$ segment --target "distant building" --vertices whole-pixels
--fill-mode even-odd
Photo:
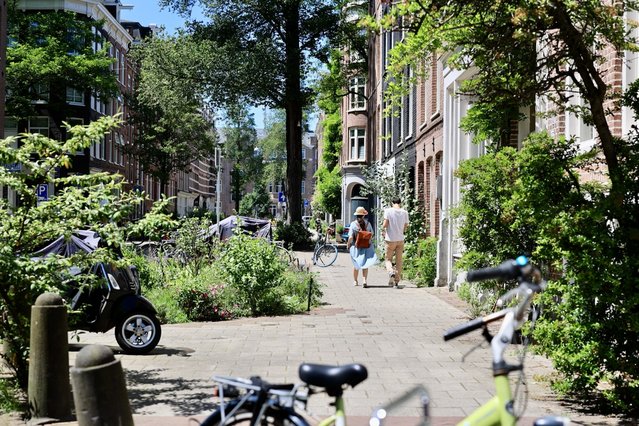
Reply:
[[[120,112],[126,117],[129,108],[124,98],[134,90],[138,70],[128,56],[129,47],[151,34],[153,29],[134,22],[120,22],[120,11],[125,7],[117,0],[67,0],[63,1],[19,0],[16,7],[25,13],[65,10],[92,20],[102,20],[104,24],[101,29],[96,27],[95,32],[103,39],[92,47],[97,51],[102,48],[107,41],[110,45],[109,54],[114,60],[111,70],[115,74],[119,90],[119,95],[107,101],[102,101],[92,93],[80,91],[72,87],[65,87],[66,94],[55,93],[56,96],[66,96],[67,114],[63,116],[48,107],[47,100],[52,95],[50,87],[41,87],[37,88],[43,95],[36,104],[37,114],[24,120],[17,120],[9,116],[4,120],[5,136],[15,135],[22,132],[39,133],[58,140],[66,139],[66,129],[62,124],[62,120],[72,124],[87,124],[105,115],[113,115]],[[119,174],[125,178],[125,189],[133,189],[144,190],[152,199],[157,200],[160,195],[159,183],[143,171],[135,159],[126,154],[125,146],[135,143],[135,127],[124,122],[119,128],[112,131],[83,151],[74,154],[71,169],[60,170],[62,174],[86,174],[104,172]],[[5,187],[2,192],[2,196],[15,203],[14,195]],[[175,195],[175,182],[169,185],[168,195]],[[143,207],[136,215],[144,214]]]

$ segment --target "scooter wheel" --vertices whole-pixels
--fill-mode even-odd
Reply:
[[[135,311],[126,315],[118,321],[115,330],[115,336],[118,343],[125,353],[130,354],[145,354],[151,351],[159,342],[161,335],[161,326],[155,315],[147,312]]]

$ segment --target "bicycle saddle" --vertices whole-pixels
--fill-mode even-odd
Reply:
[[[338,366],[302,363],[299,368],[298,373],[301,380],[309,385],[325,388],[329,396],[340,396],[343,392],[342,386],[346,384],[353,387],[365,380],[368,375],[366,367],[360,364],[350,364]]]

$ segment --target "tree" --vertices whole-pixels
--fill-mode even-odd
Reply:
[[[342,123],[340,106],[342,98],[347,94],[344,90],[346,83],[343,73],[342,51],[335,49],[331,53],[328,71],[321,76],[318,89],[318,106],[324,111],[325,117],[322,122],[323,128],[322,144],[323,148],[321,161],[315,176],[317,180],[316,190],[314,196],[314,210],[324,211],[330,214],[337,215],[341,212],[341,177],[339,162],[342,146]]]
[[[205,83],[210,87],[224,87],[241,98],[251,99],[252,103],[286,111],[286,133],[288,221],[301,223],[302,207],[301,187],[299,183],[302,179],[302,137],[303,109],[312,102],[311,89],[306,85],[313,58],[326,62],[328,43],[339,31],[340,2],[327,0],[260,0],[248,2],[237,0],[162,0],[160,4],[186,14],[195,3],[199,3],[211,19],[209,23],[191,23],[192,38],[213,43],[228,54],[221,67],[234,70],[227,76],[221,76],[218,72]]]
[[[41,108],[40,104],[44,102],[46,106],[45,112],[52,118],[54,125],[52,127],[55,139],[62,139],[66,130],[63,121],[67,119],[70,109],[66,99],[67,89],[72,88],[84,94],[89,91],[104,100],[114,97],[117,93],[117,86],[115,76],[110,67],[114,60],[108,56],[108,45],[94,29],[103,23],[80,19],[72,12],[47,12],[25,13],[19,10],[10,9],[9,37],[11,41],[7,50],[7,65],[6,76],[7,88],[11,95],[7,97],[6,115],[21,119],[20,129],[26,129],[26,117],[38,115],[36,107]],[[94,50],[95,44],[101,45],[102,49]]]
[[[178,85],[163,85],[153,70],[154,61],[152,55],[157,54],[158,48],[152,39],[148,45],[144,44],[132,51],[132,57],[140,64],[141,82],[134,95],[128,99],[130,107],[128,121],[135,126],[137,132],[136,143],[126,146],[127,152],[138,160],[146,172],[157,178],[160,182],[162,192],[166,192],[166,186],[172,175],[178,171],[188,171],[190,166],[194,161],[208,156],[213,152],[217,139],[213,119],[203,107],[202,100],[192,91],[188,91]]]
[[[2,237],[2,247],[0,251],[0,338],[8,351],[3,351],[2,356],[12,370],[19,386],[26,391],[28,376],[28,352],[31,306],[39,294],[46,291],[63,292],[66,273],[72,265],[84,269],[100,260],[117,259],[117,250],[126,237],[126,230],[121,227],[127,220],[133,209],[143,201],[136,193],[124,193],[122,177],[105,173],[60,177],[53,171],[71,167],[71,153],[88,147],[117,125],[117,119],[106,116],[88,126],[66,127],[71,137],[65,142],[56,141],[37,134],[22,134],[18,148],[14,137],[0,140],[0,164],[20,164],[22,171],[14,172],[0,167],[0,186],[16,191],[19,202],[17,207],[9,206],[7,200],[0,198],[0,233]],[[68,236],[77,229],[90,229],[98,231],[106,246],[90,254],[77,254],[69,258],[50,257],[36,262],[32,257],[37,250],[62,235]],[[141,220],[134,229],[151,229],[170,222],[165,215],[159,218],[154,212]],[[55,195],[48,201],[39,203],[36,194],[36,184],[47,183],[58,188]],[[90,276],[77,276],[80,283],[91,284]]]
[[[262,159],[256,155],[255,151],[257,147],[257,136],[253,117],[245,107],[234,106],[227,109],[227,121],[231,125],[224,129],[225,140],[224,145],[224,158],[231,161],[231,179],[233,199],[235,200],[235,210],[239,212],[241,201],[245,193],[245,187],[249,182],[261,183]]]
[[[285,121],[283,111],[275,111],[265,116],[265,137],[259,141],[258,145],[264,165],[263,176],[263,181],[267,183],[280,184],[285,182],[286,174],[287,158]]]
[[[608,6],[599,1],[574,2],[567,0],[548,2],[535,0],[498,2],[489,6],[482,0],[458,2],[410,0],[396,5],[383,21],[384,26],[399,25],[408,29],[410,34],[392,50],[389,71],[391,92],[398,96],[407,82],[402,77],[405,67],[411,66],[417,69],[424,55],[433,52],[451,52],[449,62],[453,67],[464,69],[475,67],[478,73],[462,87],[462,91],[475,96],[478,113],[495,134],[495,118],[501,127],[496,133],[504,132],[511,119],[519,116],[518,107],[533,106],[536,95],[543,94],[556,103],[558,109],[567,108],[581,116],[585,123],[594,125],[611,181],[611,197],[622,206],[624,180],[619,163],[619,152],[607,119],[610,110],[606,103],[620,94],[610,93],[604,77],[606,70],[599,66],[605,59],[607,49],[612,48],[619,52],[637,49],[636,41],[626,27],[635,25],[625,20],[624,12],[637,9],[637,1],[618,2]],[[569,100],[577,94],[588,103],[587,107],[567,107]],[[619,209],[618,220],[625,224],[624,209]]]
[[[253,191],[245,195],[240,203],[239,209],[238,211],[240,215],[257,217],[261,218],[270,216],[270,196],[266,191],[266,187],[262,181],[257,181],[254,186]]]
[[[166,194],[166,186],[172,175],[178,171],[188,171],[190,166],[195,160],[206,157],[213,151],[217,138],[213,125],[202,112],[193,105],[184,110],[175,110],[169,111],[157,105],[147,105],[138,100],[131,103],[131,112],[128,118],[129,123],[134,124],[137,131],[136,143],[126,146],[126,151],[137,159],[145,171],[159,180],[162,192]]]
[[[335,217],[339,215],[341,210],[341,202],[342,178],[340,169],[337,165],[331,172],[325,165],[321,165],[317,170],[315,174],[317,181],[315,193],[313,199],[313,208],[315,212],[325,212]]]

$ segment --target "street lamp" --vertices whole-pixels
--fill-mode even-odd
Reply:
[[[221,176],[220,178],[221,171],[222,153],[221,144],[218,144],[215,148],[215,153],[216,175],[217,173],[216,180],[216,223],[218,226],[218,233],[219,231],[220,214],[221,204],[220,196],[221,194]]]

